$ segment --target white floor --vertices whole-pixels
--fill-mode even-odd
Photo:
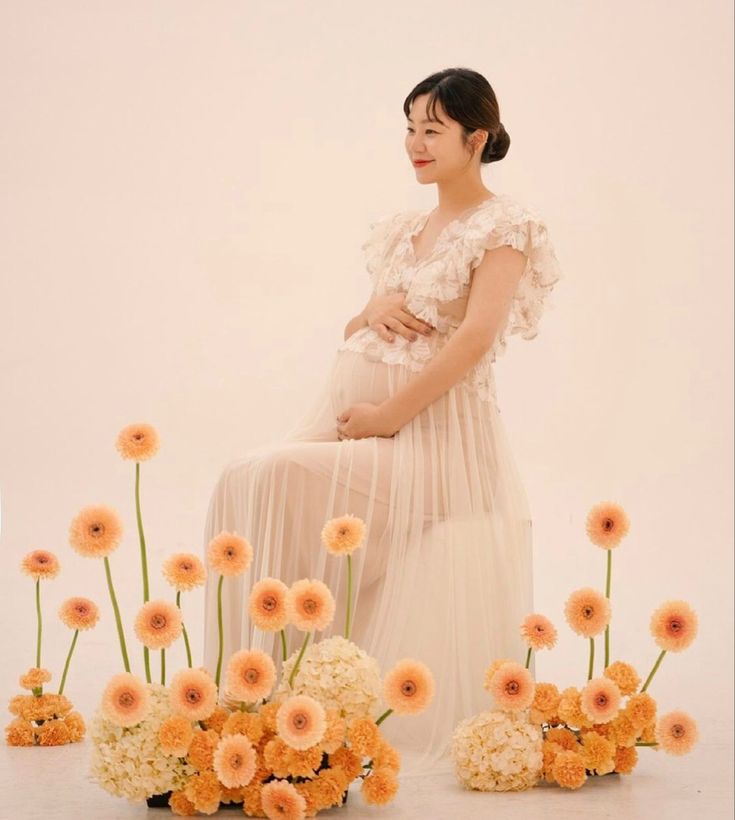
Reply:
[[[320,817],[353,820],[360,818],[404,818],[412,820],[466,820],[491,817],[495,820],[549,818],[614,818],[618,820],[664,817],[668,820],[714,820],[733,817],[733,724],[728,722],[705,726],[700,723],[701,742],[690,755],[678,758],[640,747],[640,761],[635,771],[629,776],[614,775],[593,779],[575,792],[544,785],[521,793],[483,793],[464,790],[450,775],[429,781],[423,778],[404,779],[393,803],[382,808],[364,805],[356,783],[345,807],[321,813]],[[55,748],[11,748],[3,744],[0,756],[0,820],[28,820],[58,818],[79,820],[175,816],[167,809],[148,809],[144,803],[135,804],[110,796],[85,775],[90,746],[87,738],[81,743]],[[228,818],[244,815],[230,808],[211,816]]]

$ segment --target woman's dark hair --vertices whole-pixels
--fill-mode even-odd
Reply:
[[[488,131],[488,138],[481,155],[481,163],[489,163],[499,161],[507,154],[510,144],[510,138],[500,120],[499,108],[496,96],[488,81],[479,73],[463,67],[454,67],[437,72],[427,77],[415,86],[404,101],[403,108],[405,115],[409,116],[412,103],[416,97],[428,93],[427,116],[436,121],[440,121],[435,112],[437,99],[449,117],[458,122],[462,126],[465,142],[474,129],[483,129]]]

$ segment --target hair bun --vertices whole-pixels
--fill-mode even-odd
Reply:
[[[509,150],[510,142],[510,138],[502,123],[500,123],[498,130],[495,134],[489,138],[485,145],[481,159],[481,163],[489,163],[503,159]]]

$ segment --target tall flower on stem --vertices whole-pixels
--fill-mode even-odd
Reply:
[[[293,682],[313,631],[323,630],[330,624],[334,616],[336,605],[330,590],[322,581],[315,579],[301,579],[293,584],[288,590],[287,599],[287,606],[290,621],[297,629],[306,633],[302,647],[289,677],[289,686],[293,688]]]
[[[592,507],[586,518],[586,530],[591,542],[597,546],[607,551],[606,586],[606,597],[610,600],[612,551],[629,532],[630,524],[628,517],[624,509],[618,504],[611,502],[603,502]],[[609,635],[609,622],[605,628],[604,668],[608,667],[610,654]]]
[[[199,557],[191,553],[177,553],[172,555],[165,561],[162,569],[164,577],[176,591],[176,606],[181,609],[180,599],[182,591],[188,591],[203,584],[206,579],[206,569]],[[186,651],[188,667],[193,668],[189,639],[182,617],[182,632]]]
[[[69,628],[75,631],[64,667],[58,694],[62,695],[71,659],[77,640],[79,631],[92,629],[97,623],[100,616],[99,609],[95,603],[88,598],[80,597],[72,597],[63,602],[58,612],[61,621]]]
[[[152,425],[143,423],[129,424],[121,430],[116,441],[116,447],[123,459],[135,461],[135,499],[137,524],[139,536],[144,603],[149,601],[149,587],[146,546],[143,528],[140,501],[140,462],[152,458],[158,451],[160,443],[158,433]],[[149,647],[144,645],[144,659],[146,682],[151,683]]]
[[[223,655],[223,627],[222,604],[222,588],[224,577],[235,577],[247,571],[253,561],[253,549],[250,543],[243,537],[234,532],[223,531],[209,541],[207,548],[207,559],[209,568],[220,575],[217,592],[218,637],[219,641],[215,683],[219,688]]]
[[[656,643],[662,650],[640,692],[645,692],[659,667],[667,651],[678,652],[683,651],[692,643],[698,632],[698,618],[696,613],[687,602],[680,600],[668,600],[655,610],[650,619],[650,631]]]
[[[542,615],[537,613],[532,613],[525,618],[522,623],[520,629],[521,638],[527,646],[528,650],[525,664],[525,668],[528,669],[530,665],[531,655],[532,651],[536,651],[553,648],[557,639],[557,631],[549,619]]]
[[[427,708],[433,699],[435,692],[435,682],[430,669],[420,661],[409,658],[398,661],[384,677],[382,690],[383,698],[389,707],[375,722],[378,726],[392,713],[407,715],[417,714]]]
[[[595,589],[587,587],[579,589],[571,593],[565,604],[565,617],[573,631],[590,639],[590,652],[588,672],[588,680],[592,679],[594,664],[594,638],[606,627],[610,620],[611,612],[609,600]]]
[[[135,621],[134,629],[139,640],[148,648],[161,650],[161,684],[165,686],[165,649],[171,646],[182,633],[182,621],[180,607],[162,599],[148,601],[140,608]]]
[[[69,544],[80,554],[85,557],[102,557],[104,562],[108,588],[113,608],[125,671],[130,673],[130,666],[122,623],[118,604],[114,589],[108,556],[119,546],[123,533],[122,521],[114,509],[105,505],[93,505],[83,508],[71,522],[69,532]]]
[[[60,570],[60,566],[57,557],[51,552],[44,550],[34,550],[26,555],[21,562],[21,570],[27,575],[35,580],[35,592],[37,623],[36,668],[41,668],[42,619],[40,597],[40,583],[41,579],[51,580],[57,576]],[[32,689],[35,695],[42,695],[43,688],[42,683]]]
[[[254,584],[251,590],[248,608],[249,616],[254,625],[264,631],[280,632],[282,647],[283,660],[285,661],[288,655],[285,628],[289,621],[289,614],[287,604],[288,586],[279,579],[268,577]]]
[[[365,522],[361,519],[352,515],[346,515],[328,520],[321,532],[321,539],[328,552],[336,556],[347,555],[347,594],[346,609],[345,638],[349,640],[351,633],[352,611],[352,552],[363,544],[366,529]]]

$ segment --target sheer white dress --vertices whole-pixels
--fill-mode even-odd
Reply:
[[[281,652],[279,634],[264,633],[250,625],[246,605],[253,582],[270,575],[290,584],[303,577],[323,579],[337,600],[337,614],[331,626],[314,636],[314,641],[344,632],[347,560],[328,554],[319,537],[326,520],[350,513],[367,522],[366,544],[353,554],[353,598],[355,610],[351,637],[387,671],[395,661],[411,656],[431,667],[437,688],[428,710],[416,716],[390,716],[381,726],[386,738],[402,752],[402,777],[451,770],[447,744],[458,721],[491,706],[482,684],[486,665],[499,656],[526,662],[518,625],[533,609],[531,518],[527,498],[499,413],[492,365],[512,334],[533,340],[548,296],[561,274],[546,226],[536,209],[501,193],[470,209],[445,227],[428,255],[417,260],[411,239],[422,230],[430,212],[417,209],[392,213],[374,222],[362,248],[374,293],[406,292],[405,308],[437,329],[433,334],[410,341],[397,334],[391,344],[367,327],[357,331],[339,346],[323,387],[299,422],[280,442],[256,449],[226,465],[210,499],[203,545],[222,530],[237,531],[253,544],[254,560],[246,575],[223,582],[223,605],[225,632],[224,661],[240,647],[259,648],[271,653],[280,670]],[[448,340],[463,320],[473,272],[487,249],[509,244],[528,258],[505,323],[492,348],[464,378],[391,437],[338,440],[335,416],[357,401],[378,403],[402,388]],[[206,587],[204,664],[214,673],[218,650],[215,575],[210,575]],[[288,629],[289,653],[301,643],[304,634]]]

